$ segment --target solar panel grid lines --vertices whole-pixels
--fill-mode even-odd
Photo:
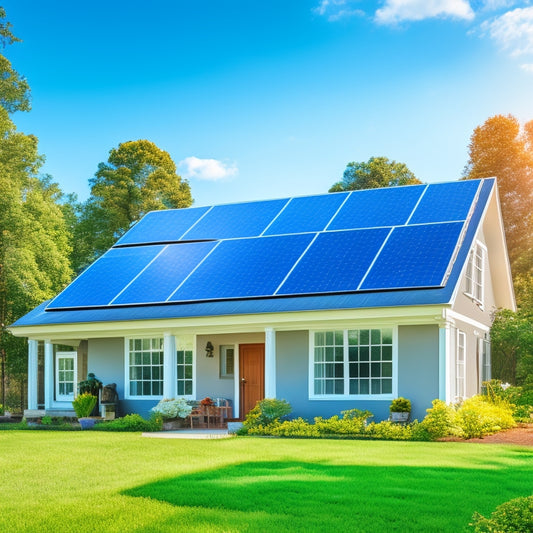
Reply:
[[[190,227],[186,229],[180,237],[179,240],[183,240],[186,234],[198,224],[213,208],[215,206],[209,206],[206,210],[202,215],[202,216],[197,219]]]
[[[409,225],[414,214],[416,210],[423,198],[426,193],[429,186],[430,185],[426,185],[422,193],[418,199],[418,200],[413,208],[411,213],[405,223],[405,225]]]
[[[380,290],[414,288],[441,287],[464,223],[456,222],[454,223],[430,224],[415,226],[403,226],[395,227],[386,245],[381,252],[360,289],[365,290]]]
[[[371,263],[368,267],[366,271],[360,281],[359,285],[357,286],[357,290],[361,290],[361,287],[365,281],[368,275],[375,263],[391,235],[394,228],[390,228],[390,230],[385,238],[382,243],[379,249],[375,255]]]
[[[346,196],[344,200],[337,210],[333,215],[324,229],[324,231],[328,231],[330,228],[330,226],[335,219],[339,212],[341,211],[353,192],[354,191],[350,191]]]
[[[293,198],[289,198],[289,200],[271,221],[266,227],[260,235],[260,236],[264,236],[266,233],[275,222],[280,216],[287,208],[290,204],[292,202]]]

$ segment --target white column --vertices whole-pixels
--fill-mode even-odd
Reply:
[[[54,395],[54,376],[53,353],[53,345],[48,339],[44,345],[44,395],[45,409],[50,409],[52,406]]]
[[[447,346],[447,324],[439,326],[439,393],[438,398],[443,401],[446,401],[447,395],[447,366],[446,362]]]
[[[265,398],[276,398],[276,331],[272,328],[265,328]]]
[[[28,340],[28,409],[35,410],[38,408],[38,341],[34,340]]]
[[[439,326],[439,398],[447,403],[454,402],[455,375],[454,370],[455,366],[455,352],[454,327],[452,323],[447,321]]]
[[[175,398],[177,391],[177,378],[176,341],[174,335],[165,332],[164,337],[164,361],[163,368],[164,372],[163,389],[163,397],[167,399]]]

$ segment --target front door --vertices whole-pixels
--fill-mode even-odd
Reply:
[[[249,411],[256,405],[257,401],[264,399],[264,360],[265,348],[264,344],[243,344],[239,346],[239,366],[240,388],[240,415],[243,419]]]

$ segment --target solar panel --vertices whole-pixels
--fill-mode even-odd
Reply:
[[[425,187],[424,185],[412,186],[394,187],[387,189],[377,189],[353,191],[348,199],[327,229],[332,230],[351,229],[401,225],[406,223]]]
[[[278,294],[296,294],[351,291],[357,290],[360,282],[390,231],[390,227],[377,229],[355,230],[322,233],[317,238],[277,293]]]
[[[179,301],[247,297],[272,295],[284,278],[312,240],[314,234],[293,235],[222,241],[209,256],[184,283],[168,301]]]
[[[136,244],[174,242],[178,241],[186,231],[204,215],[211,207],[197,207],[199,208],[176,209],[151,212],[147,214],[124,235],[114,246],[120,246]]]
[[[349,193],[338,193],[336,194],[293,198],[264,233],[266,235],[287,234],[305,232],[315,232],[324,230],[327,225],[345,200]]]
[[[188,240],[217,239],[222,239],[257,236],[263,232],[288,201],[288,199],[276,200],[214,206],[203,218],[181,238]]]
[[[130,304],[164,302],[175,290],[206,255],[216,246],[216,242],[208,242],[182,243],[167,246],[153,262],[128,286],[113,300],[111,304]]]
[[[480,184],[478,180],[468,180],[464,181],[429,185],[427,189],[409,222],[410,224],[465,220],[467,217]]]
[[[462,222],[396,227],[393,231],[361,286],[362,290],[394,289],[420,287],[435,287],[442,286],[444,278],[456,247],[463,227]]]
[[[87,269],[48,305],[48,309],[52,309],[72,307],[85,307],[106,305],[137,275],[153,260],[164,247],[160,245],[153,245],[133,248],[113,248]]]

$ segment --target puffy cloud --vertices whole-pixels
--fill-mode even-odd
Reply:
[[[231,177],[238,173],[238,169],[236,165],[232,163],[227,163],[214,159],[202,159],[192,156],[190,156],[179,162],[178,167],[183,177],[188,178],[211,181],[216,181]]]
[[[510,52],[512,56],[516,56],[533,54],[533,7],[527,7],[525,8],[517,8],[506,13],[489,21],[485,21],[481,26],[482,30],[488,33],[501,47],[501,48]]]
[[[395,24],[406,20],[415,21],[437,17],[446,17],[470,20],[474,18],[474,13],[468,0],[386,0],[384,6],[376,11],[375,18],[376,22],[383,24]]]
[[[519,67],[526,72],[528,72],[533,73],[533,64],[523,64]]]
[[[353,16],[363,16],[366,14],[360,9],[353,8],[353,4],[358,2],[360,0],[321,0],[318,6],[313,9],[314,12],[321,16],[325,16],[330,21],[334,21]]]

